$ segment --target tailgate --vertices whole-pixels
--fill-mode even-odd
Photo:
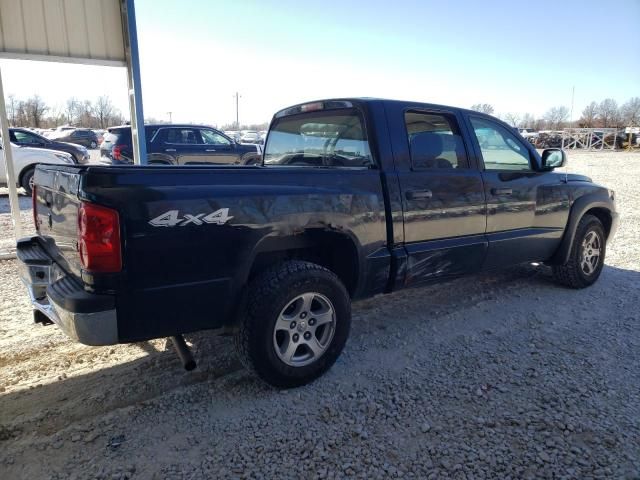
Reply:
[[[34,218],[37,224],[40,241],[48,254],[67,273],[79,279],[81,266],[78,249],[78,210],[80,203],[77,195],[80,178],[80,174],[84,167],[39,166],[36,170],[35,177]]]

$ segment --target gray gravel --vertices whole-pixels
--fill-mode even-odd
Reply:
[[[183,372],[174,353],[164,340],[114,347],[85,347],[69,341],[56,328],[31,325],[26,294],[17,281],[15,260],[0,262],[0,478],[151,478],[155,479],[254,478],[517,478],[640,478],[640,196],[637,189],[640,167],[639,154],[570,155],[572,170],[586,173],[617,191],[623,217],[620,232],[608,251],[607,265],[598,284],[586,290],[575,291],[555,286],[546,267],[524,266],[372,299],[355,305],[352,336],[343,355],[328,374],[310,386],[290,391],[276,391],[242,371],[234,357],[231,340],[204,333],[190,336],[201,368],[191,373]]]

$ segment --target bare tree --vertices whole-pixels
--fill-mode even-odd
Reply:
[[[478,103],[471,106],[471,110],[477,111],[483,113],[489,114],[493,114],[495,110],[493,106],[489,104],[486,103],[482,104]]]
[[[514,127],[517,127],[520,121],[520,115],[516,113],[511,112],[504,115],[504,120],[509,124]]]
[[[108,126],[111,119],[114,115],[114,107],[109,97],[105,95],[98,98],[95,104],[94,109],[94,113],[97,118],[98,123],[100,128],[105,128]]]
[[[556,130],[562,128],[569,116],[569,112],[566,106],[559,106],[552,108],[546,113],[544,117],[547,122],[552,129]]]
[[[94,108],[90,100],[84,100],[78,102],[76,116],[76,120],[79,126],[87,127],[92,128],[97,126],[97,121],[94,117]]]
[[[36,94],[28,99],[24,103],[25,109],[28,125],[38,128],[40,127],[42,123],[44,118],[44,114],[48,111],[49,108],[44,101],[40,96]]]
[[[598,106],[597,111],[597,117],[602,127],[613,127],[617,126],[620,121],[620,117],[617,103],[614,99],[608,98],[601,102]]]
[[[8,95],[8,100],[6,104],[9,123],[12,126],[16,126],[16,121],[18,113],[20,103],[13,94]]]
[[[545,130],[548,126],[548,122],[543,118],[539,118],[535,120],[534,125],[534,129],[538,131]]]
[[[529,113],[525,113],[520,120],[519,126],[522,128],[534,128],[535,124],[535,119],[533,115]]]
[[[597,120],[598,104],[593,100],[589,105],[587,105],[583,111],[581,116],[580,123],[583,127],[587,128],[591,128],[595,126],[596,118]]]
[[[65,112],[67,119],[67,124],[72,124],[76,121],[78,114],[80,103],[75,97],[70,97],[72,98],[67,99],[65,107]]]
[[[640,126],[640,97],[633,97],[623,104],[621,108],[622,119],[624,123],[624,126]]]

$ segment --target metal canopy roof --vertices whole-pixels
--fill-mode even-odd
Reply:
[[[120,0],[0,0],[0,58],[8,58],[117,66],[125,66],[126,62]]]

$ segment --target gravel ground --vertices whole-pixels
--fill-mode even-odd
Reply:
[[[234,358],[231,339],[201,333],[187,338],[194,346],[199,369],[185,373],[166,340],[110,347],[87,347],[70,342],[55,326],[32,325],[26,293],[18,280],[15,260],[0,261],[0,478],[155,478],[488,478],[640,478],[640,195],[636,186],[640,175],[640,154],[570,154],[571,170],[585,173],[617,191],[622,226],[610,248],[601,280],[590,289],[575,291],[555,286],[546,267],[525,266],[376,298],[355,304],[352,335],[343,355],[329,373],[308,387],[287,391],[275,391],[244,372]],[[6,239],[6,196],[0,192],[0,226]]]

